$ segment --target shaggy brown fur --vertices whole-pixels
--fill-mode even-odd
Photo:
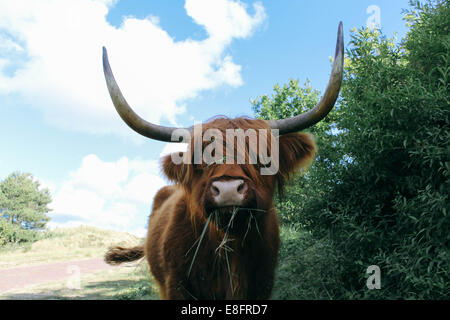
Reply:
[[[143,246],[129,249],[118,247],[110,249],[106,256],[106,262],[114,264],[138,259],[144,255],[150,266],[151,272],[159,285],[161,298],[166,299],[268,299],[272,290],[279,246],[279,226],[277,214],[272,201],[276,185],[280,190],[287,179],[297,172],[301,166],[306,166],[313,158],[316,148],[311,136],[304,133],[294,133],[279,136],[279,172],[275,175],[260,175],[260,164],[184,164],[174,165],[169,154],[162,159],[162,171],[175,185],[163,187],[155,196],[149,222],[147,240]],[[211,183],[219,179],[243,179],[249,187],[244,204],[241,208],[213,208],[210,191]],[[240,128],[244,129],[270,129],[265,121],[242,118],[217,118],[203,125],[203,132],[210,128],[219,129],[224,135],[226,129]],[[237,152],[244,152],[247,160],[250,146],[247,138],[245,150],[234,150]],[[203,141],[203,148],[208,144]],[[193,147],[190,154],[193,158]]]

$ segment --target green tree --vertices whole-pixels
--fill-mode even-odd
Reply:
[[[332,134],[336,129],[335,119],[339,116],[339,102],[332,111],[320,122],[307,130],[315,136],[319,152],[310,169],[303,174],[295,177],[291,184],[284,192],[281,199],[276,199],[275,203],[281,214],[280,216],[282,223],[293,224],[299,223],[298,212],[302,210],[307,197],[311,196],[308,192],[314,189],[310,186],[318,176],[326,175],[330,176],[335,162],[339,160],[335,149],[329,146],[336,145],[336,135]],[[308,78],[303,86],[299,86],[299,81],[292,79],[282,87],[278,85],[274,85],[274,93],[270,96],[266,94],[255,99],[251,100],[253,110],[257,118],[267,120],[278,119],[291,117],[305,112],[311,109],[318,103],[320,96],[320,91],[313,89]]]
[[[51,201],[50,193],[48,189],[41,189],[38,181],[34,180],[32,175],[27,173],[14,172],[0,183],[0,243],[29,241],[34,239],[36,235],[36,231],[43,229],[50,218],[46,215],[50,210],[47,206]]]
[[[448,299],[450,282],[448,271],[450,267],[450,204],[448,192],[450,185],[449,77],[450,69],[450,4],[448,0],[436,0],[423,3],[411,1],[412,9],[404,12],[410,30],[400,44],[383,36],[381,32],[364,29],[353,31],[347,52],[345,72],[340,101],[328,127],[322,131],[314,129],[319,143],[319,157],[301,183],[285,194],[294,205],[287,220],[296,222],[309,230],[316,239],[332,242],[338,261],[342,289],[333,291],[333,298],[428,299]],[[371,265],[378,265],[382,271],[381,290],[367,290],[365,269]],[[256,114],[263,117],[267,114],[256,104]],[[275,98],[284,99],[278,92]],[[270,116],[279,115],[273,111]]]

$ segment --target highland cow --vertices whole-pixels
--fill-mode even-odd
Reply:
[[[274,192],[282,190],[285,183],[292,176],[312,161],[316,151],[314,140],[310,134],[297,132],[313,125],[323,119],[333,107],[338,96],[343,74],[343,44],[342,23],[339,24],[335,57],[329,82],[325,93],[317,105],[308,112],[291,118],[269,121],[246,118],[216,117],[203,124],[184,129],[157,126],[142,119],[129,107],[112,75],[105,48],[103,58],[105,77],[113,103],[121,117],[132,129],[149,138],[169,142],[188,142],[187,152],[168,155],[161,160],[163,174],[174,184],[160,189],[154,198],[146,242],[142,245],[131,248],[113,247],[106,253],[105,260],[112,265],[132,261],[145,257],[155,280],[159,286],[161,299],[267,299],[271,295],[280,242],[278,217],[273,202]]]

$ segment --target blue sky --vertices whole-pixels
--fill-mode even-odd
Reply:
[[[389,1],[385,0],[310,1],[290,0],[265,1],[199,0],[144,1],[136,0],[38,0],[33,7],[26,1],[0,0],[0,180],[15,170],[31,173],[52,191],[53,199],[52,226],[66,226],[86,224],[143,234],[153,195],[165,182],[159,173],[158,162],[161,153],[173,149],[164,143],[142,139],[119,120],[107,94],[101,67],[101,48],[104,44],[108,49],[112,68],[127,99],[144,118],[161,124],[187,126],[218,114],[229,116],[252,115],[250,99],[272,92],[273,84],[285,84],[291,77],[302,82],[309,78],[313,87],[322,91],[326,85],[330,70],[329,56],[333,56],[338,22],[343,20],[345,43],[349,40],[350,29],[364,27],[373,13],[366,11],[371,5],[379,8],[381,29],[389,38],[397,31],[399,39],[407,31],[400,11],[410,6],[406,0]]]

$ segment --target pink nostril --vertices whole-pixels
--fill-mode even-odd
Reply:
[[[212,184],[211,189],[213,196],[218,196],[220,194],[220,190],[215,186],[213,185]]]
[[[241,194],[245,192],[247,190],[247,186],[245,182],[243,182],[238,186],[237,191],[237,192]]]

